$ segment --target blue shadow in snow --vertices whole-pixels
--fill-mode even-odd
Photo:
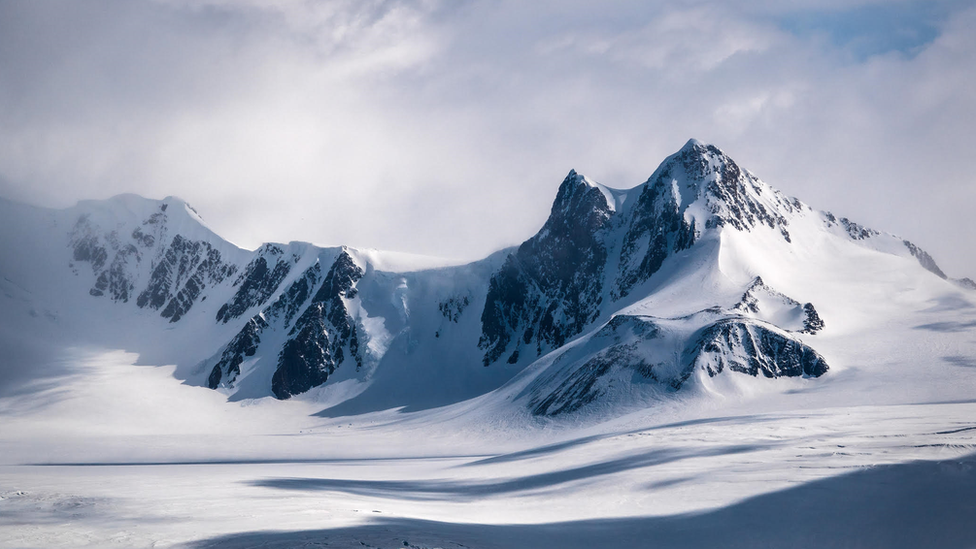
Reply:
[[[965,367],[976,368],[976,357],[957,355],[951,356],[943,356],[942,360],[948,363],[952,364],[956,366]]]
[[[761,421],[773,421],[777,418],[770,417],[746,416],[730,416],[726,417],[695,419],[621,432],[616,432],[587,436],[520,451],[490,457],[459,465],[459,467],[466,467],[510,462],[533,458],[551,454],[579,446],[606,439],[622,436],[632,435],[651,431],[714,423],[721,423],[728,422],[735,423],[746,422],[755,423]]]
[[[963,322],[949,321],[939,322],[915,326],[915,329],[927,330],[931,331],[952,333],[963,332],[976,328],[976,320]]]
[[[271,478],[251,482],[256,486],[283,490],[306,491],[333,491],[365,496],[413,500],[437,500],[468,501],[483,497],[500,495],[523,491],[546,489],[563,484],[612,474],[638,468],[655,466],[695,457],[739,454],[757,450],[756,446],[737,445],[693,451],[669,449],[658,450],[564,470],[525,476],[507,480],[487,482],[469,482],[446,480],[372,480],[317,478]]]
[[[280,549],[317,543],[335,547],[419,547],[423,546],[479,549],[560,547],[565,549],[601,547],[650,547],[664,549],[709,547],[713,549],[812,548],[866,548],[915,549],[921,547],[938,547],[942,549],[972,549],[976,544],[976,459],[970,455],[964,459],[877,466],[759,496],[713,511],[657,517],[575,521],[529,525],[493,525],[379,518],[355,527],[289,532],[255,532],[220,536],[189,545],[196,549],[236,549],[254,547]],[[408,484],[402,488],[417,490]]]

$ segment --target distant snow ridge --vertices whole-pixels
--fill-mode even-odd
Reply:
[[[271,396],[282,399],[309,392],[331,404],[381,407],[438,405],[476,396],[506,385],[514,401],[535,415],[564,415],[621,402],[638,404],[693,387],[705,393],[726,391],[715,379],[816,378],[829,371],[827,359],[815,349],[819,337],[833,326],[831,314],[841,314],[849,304],[820,288],[814,275],[843,285],[844,271],[831,265],[838,251],[896,262],[907,272],[948,279],[928,254],[908,241],[812,209],[795,198],[786,197],[744,169],[716,147],[691,140],[640,185],[628,190],[611,189],[571,170],[558,189],[549,217],[539,232],[514,249],[467,265],[436,267],[392,254],[348,248],[320,248],[305,243],[267,244],[252,252],[234,247],[207,229],[193,210],[179,199],[152,201],[130,196],[82,204],[59,215],[71,218],[64,261],[75,278],[85,281],[90,299],[106,299],[157,314],[200,349],[188,381],[225,392],[232,398]],[[976,287],[965,278],[954,287]]]

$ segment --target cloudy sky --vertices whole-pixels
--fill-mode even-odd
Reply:
[[[662,159],[693,137],[716,144],[762,179],[814,206],[911,239],[931,252],[950,275],[976,277],[976,174],[972,158],[976,137],[976,1],[765,0],[719,1],[336,1],[208,0],[45,2],[0,0],[0,197],[63,208],[80,199],[134,192],[157,199],[173,194],[189,201],[219,234],[249,249],[265,241],[305,240],[473,259],[528,238],[543,224],[558,185],[571,167],[609,186],[627,188],[643,183]]]

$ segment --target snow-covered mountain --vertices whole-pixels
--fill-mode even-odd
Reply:
[[[841,340],[891,316],[890,300],[911,288],[927,295],[975,303],[971,280],[949,280],[929,255],[908,241],[811,208],[773,189],[713,146],[692,140],[664,161],[645,183],[628,190],[611,189],[571,171],[559,187],[550,215],[541,230],[518,247],[466,265],[451,265],[435,259],[344,247],[324,248],[305,243],[267,244],[254,251],[241,249],[217,236],[185,202],[172,197],[160,201],[125,195],[55,211],[0,201],[0,255],[6,337],[59,337],[82,343],[112,345],[144,354],[148,363],[177,363],[177,377],[224,393],[234,400],[272,396],[317,399],[338,414],[397,407],[426,408],[486,395],[538,415],[551,416],[637,405],[675,395],[727,395],[758,390],[794,390],[797,383],[814,384],[848,362]],[[791,386],[776,378],[795,378]]]

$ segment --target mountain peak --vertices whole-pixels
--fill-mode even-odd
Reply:
[[[576,216],[585,215],[594,210],[599,212],[603,215],[607,215],[615,209],[615,199],[609,189],[588,179],[574,170],[570,170],[558,189],[557,194],[552,206],[551,216],[563,217],[568,214]]]
[[[662,194],[671,196],[682,215],[689,214],[704,225],[697,227],[698,232],[704,228],[730,225],[740,230],[751,228],[759,224],[783,229],[783,236],[788,239],[785,227],[788,223],[787,218],[802,205],[798,201],[786,197],[738,165],[735,161],[716,146],[690,138],[680,150],[666,158],[644,185],[647,189],[655,189],[655,194]]]
[[[690,138],[679,150],[679,152],[692,151],[696,149],[706,149],[709,145],[698,140],[694,138]]]
[[[578,192],[586,193],[591,189],[596,189],[603,195],[608,211],[613,212],[617,211],[621,205],[628,191],[611,188],[594,181],[579,173],[575,169],[571,169],[558,190],[556,202],[560,202],[560,197],[566,198]],[[601,201],[597,200],[594,202],[598,203]]]

